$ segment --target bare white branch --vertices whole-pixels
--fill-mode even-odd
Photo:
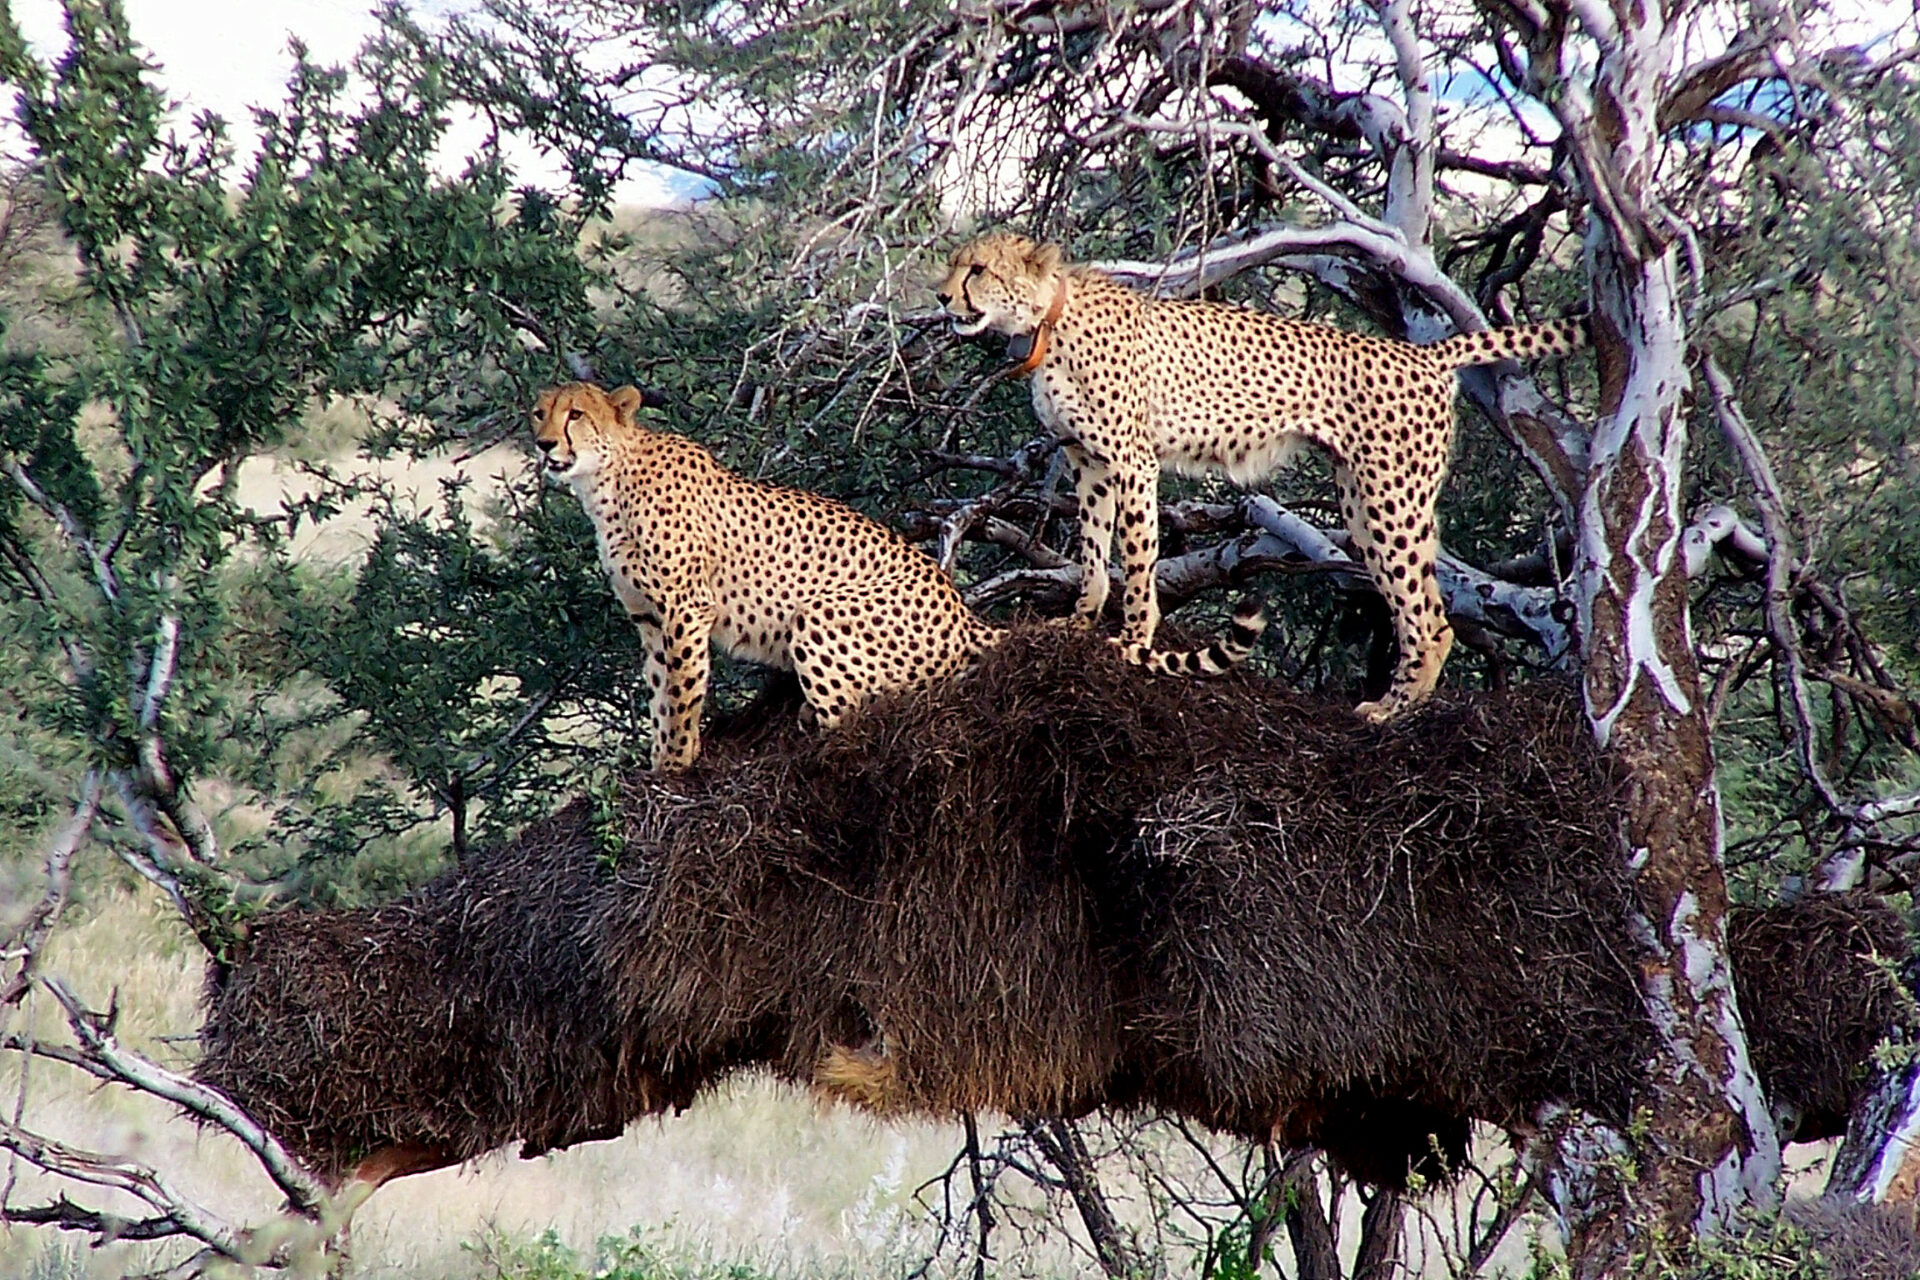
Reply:
[[[1426,247],[1431,241],[1435,147],[1433,95],[1409,0],[1375,0],[1380,23],[1394,51],[1396,70],[1406,102],[1397,145],[1390,144],[1382,153],[1389,163],[1389,181],[1385,210],[1387,219],[1409,243]]]
[[[48,976],[42,982],[66,1012],[71,1029],[86,1051],[116,1079],[139,1090],[173,1102],[201,1120],[220,1126],[247,1147],[297,1210],[316,1214],[328,1199],[325,1185],[300,1165],[270,1133],[237,1104],[217,1090],[184,1077],[122,1047],[100,1017],[87,1009],[60,979]]]
[[[19,958],[20,968],[0,991],[0,1008],[17,1003],[31,986],[44,941],[60,911],[64,908],[71,883],[71,864],[98,812],[102,784],[98,770],[89,770],[82,781],[81,795],[70,818],[62,826],[48,850],[46,862],[47,885],[42,898],[7,945],[7,959]]]
[[[184,867],[191,859],[190,851],[170,829],[170,824],[153,800],[140,789],[131,773],[126,770],[115,770],[109,778],[129,823],[141,838],[146,850],[144,854],[125,841],[115,842],[115,851],[135,872],[167,893],[183,917],[190,921],[198,919],[200,913],[187,889]]]
[[[1738,560],[1745,566],[1756,569],[1767,565],[1769,557],[1766,540],[1730,506],[1717,504],[1700,512],[1689,525],[1682,538],[1683,555],[1686,573],[1691,578],[1698,578],[1706,572],[1712,556],[1716,553]]]
[[[1297,160],[1276,148],[1261,129],[1245,122],[1183,119],[1152,119],[1124,113],[1119,122],[1122,127],[1140,132],[1176,134],[1185,137],[1211,136],[1241,138],[1264,159],[1287,174],[1292,180],[1324,201],[1338,217],[1375,234],[1390,236],[1400,234],[1394,227],[1368,214],[1337,189],[1307,171]]]
[[[1884,1203],[1898,1186],[1911,1187],[1920,1181],[1920,1059],[1882,1074],[1865,1100],[1855,1108],[1845,1140],[1836,1154],[1826,1189],[1829,1195],[1843,1196],[1866,1203]]]
[[[118,602],[121,587],[111,565],[100,551],[96,542],[84,524],[67,507],[51,498],[38,484],[17,459],[9,458],[5,465],[5,472],[27,499],[54,521],[71,546],[87,562],[104,597],[111,602]]]
[[[70,1147],[18,1126],[9,1121],[0,1121],[0,1145],[50,1174],[74,1181],[113,1189],[134,1196],[179,1228],[180,1232],[203,1242],[223,1256],[238,1262],[249,1261],[243,1235],[230,1224],[181,1193],[163,1174],[143,1163]]]

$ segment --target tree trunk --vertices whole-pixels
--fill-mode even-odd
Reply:
[[[1715,758],[1693,654],[1682,538],[1687,334],[1678,296],[1671,220],[1655,204],[1663,146],[1659,112],[1676,45],[1680,0],[1661,6],[1616,0],[1573,7],[1579,24],[1600,55],[1590,80],[1559,81],[1565,32],[1536,29],[1530,85],[1554,106],[1588,201],[1587,252],[1602,400],[1579,518],[1575,580],[1587,709],[1598,740],[1626,780],[1622,854],[1633,877],[1636,903],[1624,924],[1657,1046],[1646,1077],[1647,1123],[1629,1170],[1597,1168],[1612,1144],[1594,1140],[1590,1121],[1568,1126],[1586,1138],[1561,1144],[1563,1202],[1576,1274],[1586,1278],[1627,1274],[1639,1256],[1723,1229],[1741,1208],[1771,1204],[1780,1165],[1777,1135],[1750,1062],[1732,984],[1725,930],[1727,900]]]
[[[1025,1130],[1045,1158],[1055,1167],[1075,1204],[1104,1273],[1113,1280],[1151,1274],[1145,1258],[1130,1247],[1100,1187],[1095,1163],[1072,1121],[1057,1119],[1026,1123]]]
[[[1319,1183],[1311,1165],[1307,1164],[1302,1175],[1290,1188],[1286,1200],[1285,1221],[1295,1259],[1297,1280],[1341,1280],[1342,1273],[1338,1253],[1338,1243],[1326,1212],[1321,1203]]]
[[[1828,1181],[1826,1192],[1866,1203],[1912,1202],[1920,1198],[1920,1060],[1878,1073],[1874,1085],[1857,1104]]]
[[[1906,1052],[1874,1071],[1871,1086],[1863,1091],[1853,1107],[1844,1141],[1835,1156],[1825,1192],[1831,1196],[1842,1196],[1865,1203],[1912,1202],[1920,1199],[1920,1052],[1920,1029],[1898,1025],[1889,1032],[1892,1043]],[[1920,962],[1908,962],[1901,977],[1910,992],[1920,983]]]
[[[1400,1259],[1405,1219],[1403,1198],[1394,1191],[1383,1189],[1376,1192],[1365,1208],[1362,1219],[1360,1241],[1352,1273],[1352,1280],[1397,1280],[1403,1273]]]
[[[1574,1225],[1569,1251],[1582,1278],[1627,1274],[1633,1256],[1723,1229],[1740,1208],[1771,1204],[1779,1168],[1778,1139],[1749,1059],[1733,988],[1724,932],[1727,900],[1715,758],[1694,660],[1682,542],[1685,421],[1679,402],[1688,384],[1685,325],[1678,299],[1674,250],[1665,223],[1639,200],[1652,190],[1661,141],[1655,118],[1675,33],[1658,7],[1621,3],[1610,14],[1618,29],[1591,31],[1603,51],[1590,102],[1573,93],[1557,106],[1591,202],[1587,242],[1602,398],[1576,549],[1576,585],[1586,704],[1597,737],[1627,781],[1622,853],[1633,876],[1637,903],[1624,927],[1658,1045],[1647,1076],[1648,1128],[1636,1143],[1631,1178],[1574,1178],[1575,1184],[1599,1189],[1599,1203],[1562,1207]],[[1605,28],[1606,11],[1582,10],[1583,20]]]

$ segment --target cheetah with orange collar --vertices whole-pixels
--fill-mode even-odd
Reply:
[[[1005,233],[970,242],[955,253],[939,296],[958,335],[1007,334],[1017,376],[1030,374],[1033,405],[1041,421],[1063,441],[1076,477],[1082,536],[1082,588],[1075,615],[1090,623],[1099,617],[1109,591],[1108,557],[1117,528],[1125,573],[1123,641],[1150,644],[1159,620],[1152,575],[1158,554],[1157,481],[1162,465],[1188,475],[1217,469],[1239,484],[1254,482],[1285,462],[1302,440],[1316,442],[1330,453],[1351,541],[1392,610],[1400,659],[1385,697],[1356,708],[1368,720],[1383,721],[1425,700],[1434,687],[1453,642],[1434,571],[1438,546],[1436,505],[1451,446],[1456,369],[1513,358],[1566,354],[1586,345],[1584,323],[1577,319],[1458,335],[1427,346],[1368,336],[1213,302],[1151,299],[1089,268],[1063,264],[1059,248]]]
[[[540,393],[534,413],[536,437],[549,476],[570,483],[595,525],[601,562],[642,637],[653,730],[652,768],[667,773],[686,769],[698,756],[700,713],[708,685],[710,640],[734,655],[796,673],[818,724],[831,728],[850,710],[880,692],[920,685],[963,670],[1005,633],[974,616],[938,563],[897,534],[842,504],[808,492],[745,479],[727,470],[696,442],[647,429],[634,416],[647,399],[631,386],[608,392],[588,384],[570,384]],[[1266,620],[1250,600],[1237,612],[1230,640],[1190,653],[1122,645],[1128,660],[1167,674],[1218,674],[1246,659]]]

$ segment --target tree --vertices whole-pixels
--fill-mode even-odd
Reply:
[[[435,176],[449,104],[439,63],[396,42],[374,43],[349,74],[312,65],[299,48],[284,105],[258,114],[259,146],[240,158],[217,118],[170,130],[164,101],[113,0],[75,0],[66,7],[68,48],[51,67],[30,54],[10,14],[0,8],[0,73],[17,98],[32,157],[8,216],[43,209],[72,260],[72,287],[41,296],[58,339],[12,332],[0,361],[0,594],[7,618],[7,660],[50,766],[73,782],[73,809],[51,834],[45,895],[23,924],[0,989],[0,1048],[48,1059],[166,1098],[241,1138],[300,1214],[331,1223],[325,1190],[266,1133],[224,1099],[120,1046],[113,1020],[39,965],[39,949],[68,895],[76,856],[100,846],[167,893],[209,954],[220,957],[253,912],[300,889],[295,849],[230,850],[198,794],[210,777],[261,767],[303,727],[343,712],[314,700],[276,719],[259,684],[289,673],[239,642],[259,638],[257,604],[237,585],[249,574],[291,573],[284,542],[302,519],[325,518],[333,493],[282,518],[252,513],[236,495],[241,464],[287,441],[310,407],[331,397],[391,397],[402,413],[431,411],[459,425],[555,375],[559,354],[521,341],[524,315],[584,316],[588,273],[573,250],[579,226],[514,191],[496,155],[480,153],[456,179]],[[158,1170],[78,1150],[20,1125],[18,1111],[0,1125],[0,1146],[58,1177],[131,1191],[154,1215],[129,1225],[64,1196],[45,1206],[4,1206],[9,1218],[138,1239],[184,1236],[204,1245],[203,1259],[289,1262],[302,1248],[300,1238],[261,1239],[184,1198]],[[14,1012],[42,989],[66,1011],[73,1044],[41,1043]],[[517,735],[473,717],[497,756]],[[549,696],[531,680],[526,700]]]
[[[1795,745],[1800,775],[1786,785],[1806,842],[1797,857],[1900,847],[1907,797],[1879,798],[1888,738],[1905,742],[1912,632],[1893,627],[1884,652],[1821,567],[1801,556],[1769,453],[1747,412],[1769,375],[1725,371],[1735,344],[1807,332],[1773,311],[1784,295],[1835,293],[1844,322],[1821,337],[1904,385],[1914,366],[1892,346],[1905,327],[1872,301],[1910,272],[1911,209],[1839,208],[1856,166],[1888,163],[1889,99],[1912,100],[1913,28],[1892,23],[1849,45],[1825,9],[1740,11],[1708,0],[1657,5],[1528,3],[1440,9],[1393,0],[1336,10],[1204,4],[878,6],[845,23],[808,4],[639,10],[589,1],[561,6],[493,5],[495,29],[455,22],[469,93],[603,183],[632,159],[669,164],[709,180],[720,197],[782,207],[800,226],[784,288],[794,324],[771,349],[841,353],[828,402],[898,403],[919,422],[980,403],[905,306],[896,276],[957,222],[1013,220],[1109,261],[1118,276],[1165,289],[1255,296],[1304,277],[1309,302],[1417,339],[1506,319],[1520,302],[1564,298],[1581,280],[1593,311],[1599,393],[1591,409],[1508,369],[1472,374],[1464,389],[1533,472],[1503,493],[1526,517],[1447,533],[1469,562],[1499,548],[1503,572],[1454,571],[1451,607],[1497,676],[1514,652],[1578,665],[1595,735],[1632,780],[1621,854],[1635,870],[1641,909],[1621,926],[1666,1045],[1644,1134],[1599,1132],[1589,1117],[1540,1117],[1556,1135],[1582,1274],[1614,1274],[1773,1201],[1780,1142],[1748,1062],[1725,961],[1726,872],[1716,721],[1756,671],[1770,674],[1780,738]],[[1057,595],[1074,570],[1038,537],[1050,520],[1054,480],[1027,455],[960,455],[952,446],[966,419],[950,416],[935,461],[1004,478],[989,491],[921,505],[946,558],[969,536],[1025,555],[1030,568],[982,568],[976,599],[1019,585]],[[1346,564],[1338,543],[1257,497],[1234,506],[1174,508],[1172,532],[1247,533],[1161,566],[1162,590],[1222,579],[1288,555]],[[1717,548],[1742,599],[1714,621],[1765,638],[1735,662],[1704,655],[1694,613]],[[1778,279],[1811,205],[1848,224],[1848,264]],[[1795,455],[1835,405],[1773,401],[1766,434]],[[1906,560],[1871,568],[1888,601],[1905,598]],[[766,384],[790,384],[781,354],[765,353]],[[1887,423],[1884,445],[1904,457],[1905,427]],[[1833,692],[1824,718],[1808,689],[1817,678]]]
[[[1585,1275],[1621,1274],[1771,1199],[1779,1137],[1747,1062],[1723,950],[1731,832],[1736,891],[1765,897],[1791,882],[1906,888],[1916,859],[1914,703],[1920,588],[1912,482],[1916,37],[1911,21],[1851,39],[1824,8],[1740,10],[1727,0],[1354,6],[784,3],[736,7],[504,0],[438,30],[394,7],[356,69],[369,101],[304,59],[236,188],[217,122],[173,135],[115,4],[72,2],[68,55],[43,68],[0,26],[5,75],[22,100],[36,183],[75,256],[78,287],[55,311],[61,342],[11,341],[0,408],[0,578],[40,737],[79,799],[48,827],[50,887],[5,993],[20,999],[78,851],[95,839],[170,892],[212,951],[267,900],[351,896],[344,861],[446,815],[451,852],[545,805],[555,774],[613,767],[641,717],[620,693],[631,640],[604,596],[573,503],[512,487],[503,522],[411,514],[384,497],[374,551],[345,578],[292,563],[284,534],[368,491],[364,479],[324,472],[313,500],[281,521],[252,517],[233,497],[238,463],[280,441],[317,398],[349,395],[376,410],[375,449],[472,448],[514,431],[534,385],[587,370],[662,387],[681,403],[674,419],[743,469],[835,493],[902,524],[955,570],[975,604],[1064,605],[1077,589],[1058,457],[998,362],[951,342],[914,282],[973,223],[1016,222],[1144,287],[1233,298],[1414,338],[1592,307],[1596,370],[1478,370],[1462,379],[1470,418],[1444,504],[1443,588],[1462,643],[1450,679],[1465,685],[1577,670],[1596,734],[1634,783],[1620,853],[1639,879],[1640,912],[1619,925],[1666,1043],[1646,1124],[1620,1134],[1586,1116],[1541,1115],[1531,1140]],[[1349,694],[1391,660],[1390,638],[1309,473],[1247,496],[1194,487],[1163,507],[1162,603],[1217,611],[1219,587],[1267,573],[1302,579],[1275,597],[1275,674]],[[1285,1225],[1301,1267],[1335,1267],[1310,1152],[1268,1153],[1222,1183],[1246,1263]],[[1064,1189],[1111,1272],[1130,1265],[1071,1132],[1042,1127],[967,1155],[978,1208],[1001,1160]],[[571,174],[567,198],[520,188],[490,152],[456,179],[436,179],[429,158],[456,103],[547,149]],[[651,240],[597,228],[618,177],[638,162],[672,168],[708,197]],[[216,774],[248,779],[281,813],[273,839],[235,850],[195,804],[195,783]],[[276,750],[325,738],[340,754],[373,751],[390,772],[342,802],[287,778]],[[1852,1145],[1874,1169],[1920,1099],[1912,1067],[1888,1072],[1885,1109]],[[187,1231],[228,1255],[251,1246],[156,1192],[153,1232]],[[84,1003],[71,999],[77,1057],[127,1081]],[[1398,1238],[1401,1202],[1381,1196],[1368,1211],[1380,1252]],[[1488,1220],[1509,1223],[1537,1184],[1503,1189]]]

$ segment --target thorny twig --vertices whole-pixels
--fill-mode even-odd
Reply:
[[[170,1070],[120,1045],[113,1031],[115,1015],[91,1010],[58,978],[42,976],[38,981],[63,1008],[77,1044],[50,1044],[20,1032],[0,1036],[0,1049],[59,1063],[181,1107],[196,1119],[224,1130],[246,1146],[284,1195],[301,1228],[264,1234],[255,1228],[240,1228],[186,1195],[166,1175],[142,1162],[76,1148],[27,1129],[18,1115],[0,1124],[0,1148],[56,1177],[123,1192],[143,1202],[156,1216],[132,1220],[75,1202],[63,1193],[47,1204],[18,1208],[0,1200],[0,1220],[28,1222],[94,1235],[96,1242],[187,1237],[207,1246],[167,1274],[197,1275],[218,1261],[277,1267],[290,1266],[298,1256],[321,1248],[337,1232],[351,1206],[334,1200],[320,1179],[301,1165],[258,1121],[220,1092]]]

